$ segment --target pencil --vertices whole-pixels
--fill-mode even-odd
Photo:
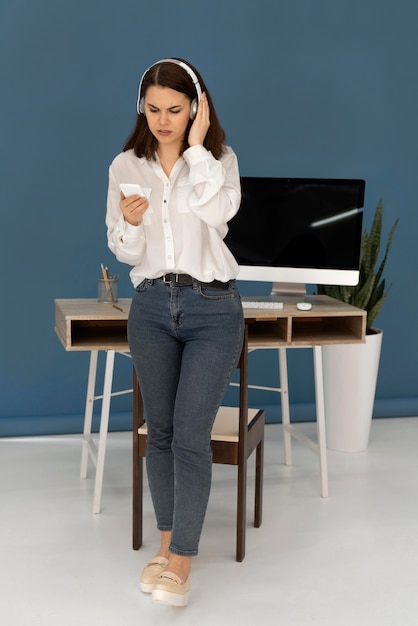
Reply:
[[[106,286],[107,290],[107,293],[109,300],[113,302],[114,298],[113,295],[110,281],[108,272],[108,268],[101,264],[102,274],[105,281]]]

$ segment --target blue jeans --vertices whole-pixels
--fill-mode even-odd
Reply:
[[[242,346],[244,323],[241,302],[235,281],[231,281],[228,290],[199,285],[185,286],[156,279],[143,281],[137,288],[132,303],[128,324],[128,339],[143,398],[148,431],[146,464],[150,490],[159,531],[172,531],[170,552],[184,556],[196,556],[209,497],[212,473],[211,431],[216,414],[240,356]]]

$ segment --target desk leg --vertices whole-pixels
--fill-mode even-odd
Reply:
[[[87,476],[89,451],[89,442],[91,438],[91,433],[93,409],[94,402],[96,377],[98,357],[98,351],[96,350],[91,351],[90,360],[88,380],[85,413],[84,422],[82,455],[81,459],[80,478],[84,480]]]
[[[321,497],[328,497],[328,481],[327,458],[325,422],[324,384],[323,377],[322,352],[321,346],[313,346],[314,360],[315,384],[316,403],[317,423],[318,446],[320,463],[321,485]]]
[[[282,420],[283,430],[284,445],[285,465],[292,465],[292,444],[290,430],[290,412],[289,401],[288,382],[287,357],[286,348],[278,348],[279,355],[279,373],[280,379],[281,401]]]
[[[100,513],[101,497],[105,457],[107,438],[109,417],[112,385],[115,354],[115,350],[107,350],[103,394],[101,414],[98,450],[94,493],[93,514]]]

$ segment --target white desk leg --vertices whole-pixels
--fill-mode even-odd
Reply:
[[[90,360],[88,380],[87,391],[85,412],[83,434],[83,441],[81,463],[80,474],[80,478],[85,479],[87,475],[89,452],[89,442],[91,435],[92,420],[95,390],[96,377],[98,357],[98,351],[96,350],[91,351]]]
[[[108,428],[109,417],[112,385],[115,354],[115,350],[107,350],[103,394],[101,414],[98,450],[94,492],[93,513],[95,514],[100,513],[102,487]]]
[[[289,431],[290,421],[289,395],[288,388],[287,354],[286,352],[286,348],[278,348],[279,358],[279,371],[280,379],[281,401],[282,420],[283,430],[285,463],[285,465],[292,465],[292,446],[291,435]]]
[[[313,346],[314,360],[315,384],[316,403],[317,423],[318,448],[320,463],[321,485],[321,497],[328,497],[328,481],[327,458],[325,422],[324,386],[323,375],[322,354],[322,350],[321,346]]]

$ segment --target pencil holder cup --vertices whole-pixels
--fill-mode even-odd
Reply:
[[[98,302],[107,303],[113,303],[118,301],[118,285],[119,277],[120,276],[116,275],[107,279],[103,278],[98,278]]]

